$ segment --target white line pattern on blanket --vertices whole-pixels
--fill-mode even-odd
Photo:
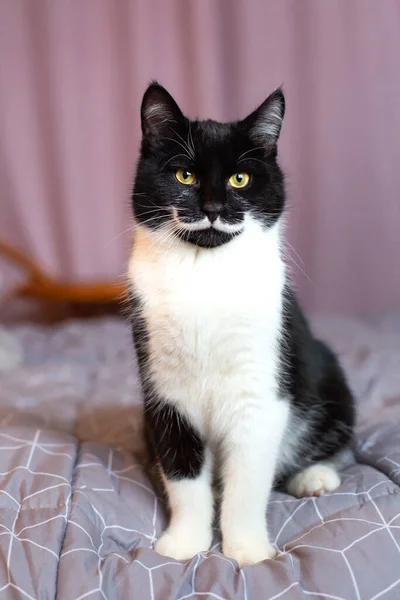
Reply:
[[[210,552],[200,554],[185,564],[163,558],[154,553],[153,545],[166,523],[164,510],[142,466],[142,450],[138,385],[131,367],[132,358],[128,336],[123,325],[117,321],[102,321],[88,325],[69,324],[52,330],[19,328],[20,340],[36,340],[36,355],[2,377],[0,401],[0,599],[14,592],[30,600],[56,596],[62,600],[94,599],[113,600],[178,600],[202,598],[253,600],[301,599],[305,596],[335,600],[394,600],[400,596],[400,580],[395,566],[399,564],[400,542],[400,426],[394,422],[359,434],[357,449],[358,464],[350,463],[338,491],[324,497],[299,500],[275,491],[269,507],[271,533],[280,552],[274,561],[238,570],[236,564],[221,555],[218,529]],[[356,359],[350,354],[348,364],[355,366]],[[76,434],[82,440],[78,456]],[[352,372],[353,382],[360,375]]]

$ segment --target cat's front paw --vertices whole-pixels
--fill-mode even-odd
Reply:
[[[155,547],[156,553],[178,560],[187,560],[192,558],[200,552],[207,551],[211,545],[212,537],[211,532],[203,531],[195,531],[194,528],[186,528],[186,531],[182,528],[169,528],[156,543]]]
[[[237,561],[240,567],[246,564],[255,564],[267,559],[273,559],[276,555],[276,551],[266,538],[253,535],[240,537],[230,540],[229,538],[223,542],[223,554],[227,557]]]

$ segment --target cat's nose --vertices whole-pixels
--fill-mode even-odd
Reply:
[[[202,208],[203,212],[208,218],[212,225],[219,217],[223,207],[222,203],[214,199],[212,200],[207,200],[203,203]]]
[[[220,214],[220,210],[215,208],[204,208],[203,210],[212,225],[215,221],[216,221]]]

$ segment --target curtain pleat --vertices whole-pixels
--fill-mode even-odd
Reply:
[[[34,256],[50,272],[69,279],[117,278],[124,273],[132,235],[129,199],[140,136],[139,109],[143,90],[154,77],[166,86],[189,115],[227,120],[245,116],[275,88],[283,83],[288,104],[280,151],[288,182],[288,258],[301,298],[310,311],[360,313],[400,308],[400,235],[400,6],[397,0],[357,0],[127,0],[0,0],[0,236]],[[268,276],[268,256],[264,268]]]

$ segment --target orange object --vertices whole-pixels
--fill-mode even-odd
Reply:
[[[126,298],[126,287],[123,283],[103,281],[91,282],[69,282],[61,280],[48,274],[28,256],[8,243],[0,240],[0,253],[27,273],[27,279],[25,283],[19,284],[7,296],[21,296],[43,301],[50,301],[83,304],[94,304],[117,303]]]

